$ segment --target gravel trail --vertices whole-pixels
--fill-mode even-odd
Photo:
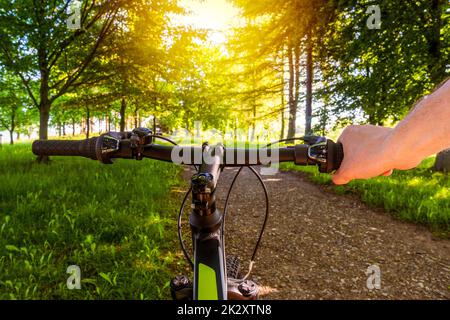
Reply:
[[[280,172],[276,175],[263,177],[269,192],[271,212],[266,231],[261,244],[251,278],[263,287],[263,299],[450,299],[450,240],[436,238],[424,227],[396,220],[380,210],[373,210],[354,197],[338,195],[308,181],[304,174],[295,172]],[[240,257],[243,269],[247,269],[248,264],[264,214],[264,199],[262,190],[253,174],[244,168],[233,190],[226,225],[226,252]],[[228,188],[237,169],[227,167],[222,174],[217,191],[220,201],[221,209]],[[381,289],[367,289],[367,268],[374,265],[379,266],[381,273]]]

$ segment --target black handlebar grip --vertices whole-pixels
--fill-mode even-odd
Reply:
[[[326,172],[329,173],[339,169],[344,157],[343,145],[339,142],[336,143],[331,140],[327,140],[327,159]]]
[[[96,149],[96,145],[98,137],[82,140],[37,140],[33,142],[32,147],[32,151],[35,155],[52,156],[81,156],[95,160],[97,160]]]

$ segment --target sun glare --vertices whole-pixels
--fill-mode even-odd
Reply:
[[[215,44],[220,44],[226,41],[226,33],[231,27],[236,26],[239,21],[239,10],[226,0],[182,0],[178,3],[187,10],[188,14],[184,16],[177,16],[175,23],[181,25],[188,25],[198,29],[207,29],[210,31],[209,36],[210,41]]]

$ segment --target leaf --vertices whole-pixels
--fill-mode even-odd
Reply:
[[[13,251],[20,252],[20,249],[17,247],[13,245],[5,245],[5,248],[9,251]]]
[[[110,284],[113,285],[113,283],[111,279],[108,274],[106,274],[102,272],[101,272],[98,274]]]
[[[83,283],[96,285],[97,283],[96,279],[90,278],[84,278],[86,279],[82,279],[81,282]]]

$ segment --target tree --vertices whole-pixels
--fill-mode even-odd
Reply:
[[[7,1],[0,1],[0,28],[3,35],[0,39],[1,54],[0,58],[6,69],[12,72],[20,78],[25,89],[34,106],[39,110],[40,118],[39,135],[40,139],[48,139],[48,124],[51,106],[59,97],[85,83],[96,80],[81,77],[90,64],[98,58],[98,53],[104,41],[115,29],[120,6],[126,3],[120,0],[108,1],[83,1],[80,12],[81,29],[72,30],[67,27],[67,21],[70,16],[68,12],[71,1],[42,1],[38,4],[33,0],[25,0],[13,3]],[[39,160],[47,161],[48,157],[40,157]]]
[[[324,86],[321,91],[321,98],[328,100],[333,107],[332,112],[343,122],[356,120],[373,124],[382,125],[389,120],[395,122],[403,117],[420,97],[430,92],[435,85],[445,77],[442,61],[437,63],[448,51],[449,38],[444,29],[446,24],[441,22],[445,15],[444,6],[437,4],[442,1],[417,1],[411,2],[386,0],[377,2],[381,10],[381,29],[371,29],[366,26],[370,15],[367,11],[368,7],[374,4],[370,1],[344,1],[339,3],[337,14],[324,37],[321,47],[320,65]]]
[[[315,44],[321,42],[324,31],[333,17],[333,1],[291,0],[281,2],[272,0],[257,1],[235,0],[235,3],[243,9],[245,15],[257,20],[263,26],[260,34],[264,35],[266,39],[260,43],[261,51],[275,53],[283,57],[281,63],[283,67],[278,69],[284,69],[284,65],[287,64],[287,81],[288,85],[287,106],[289,110],[288,129],[288,138],[293,138],[296,133],[299,103],[305,100],[305,133],[310,134],[313,111],[314,60]],[[281,87],[282,102],[284,103],[284,80]],[[302,61],[305,61],[305,72],[301,71]],[[282,115],[282,131],[284,131],[284,119]],[[300,93],[304,85],[306,94]]]
[[[104,55],[105,64],[96,73],[108,73],[111,69],[115,72],[110,74],[103,85],[109,93],[111,100],[109,104],[119,103],[118,111],[120,116],[119,131],[125,131],[128,114],[132,114],[137,125],[137,115],[140,109],[144,108],[148,103],[147,98],[155,102],[157,93],[154,88],[158,86],[155,81],[164,79],[171,62],[167,47],[165,46],[166,36],[169,32],[170,26],[170,14],[183,12],[175,1],[144,1],[133,9],[129,9],[129,14],[121,22],[121,26],[115,34],[107,40],[108,51]]]
[[[21,128],[25,125],[27,117],[26,117],[29,106],[29,101],[21,89],[20,79],[19,79],[13,75],[8,74],[3,70],[0,74],[0,129],[4,129],[8,131],[10,135],[10,144],[14,144],[14,134],[15,132],[19,133]],[[32,119],[31,115],[29,119]]]

